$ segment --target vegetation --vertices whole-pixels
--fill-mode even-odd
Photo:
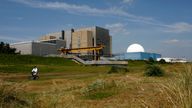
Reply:
[[[186,69],[178,74],[178,78],[171,79],[167,84],[163,84],[162,87],[162,92],[166,94],[167,100],[174,106],[172,107],[185,108],[192,108],[192,66],[190,65],[186,65],[185,68]]]
[[[127,67],[113,66],[112,66],[110,70],[108,72],[109,74],[114,73],[125,73],[130,71],[128,70]]]
[[[164,59],[160,59],[159,63],[162,64],[166,64],[166,61]]]
[[[147,67],[145,73],[146,76],[163,76],[164,74],[164,72],[159,66],[155,65],[150,65],[148,66]]]
[[[76,64],[66,59],[50,57],[46,57],[13,55],[0,55],[0,108],[44,108],[67,108],[65,107],[74,108],[100,108],[104,107],[119,108],[141,108],[145,107],[156,108],[168,108],[172,107],[177,108],[190,108],[192,104],[191,103],[192,98],[191,94],[192,90],[192,79],[191,81],[192,73],[192,65],[189,63],[184,65],[179,63],[167,64],[156,63],[149,66],[151,68],[148,70],[157,70],[151,72],[156,74],[161,70],[165,70],[162,72],[166,72],[166,76],[160,77],[144,77],[143,74],[146,68],[149,64],[144,61],[134,61],[130,60],[128,66],[123,68],[123,69],[127,68],[129,72],[123,72],[122,67],[112,66],[85,66]],[[34,65],[38,65],[40,72],[40,80],[31,80],[27,79],[28,74],[31,70]],[[112,70],[116,74],[107,74]]]
[[[22,85],[20,84],[14,84],[10,86],[11,85],[6,84],[2,81],[0,81],[0,108],[2,108],[7,107],[5,108],[20,107],[26,106],[29,104],[23,99],[21,99],[21,95],[23,95],[20,93],[24,93],[22,87]]]
[[[22,65],[38,65],[36,64],[41,65],[53,65],[57,66],[60,65],[58,66],[65,65],[70,66],[75,65],[75,63],[69,60],[63,58],[57,57],[43,57],[39,56],[27,55],[14,55],[0,54],[0,64],[5,65],[19,65],[17,64]]]
[[[16,49],[14,48],[10,48],[10,45],[8,43],[0,42],[0,54],[16,54],[15,50],[16,52]]]

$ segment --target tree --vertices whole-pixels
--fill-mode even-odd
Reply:
[[[9,44],[7,42],[6,44],[3,42],[1,42],[0,45],[0,54],[16,54],[16,49],[15,48],[11,48]]]

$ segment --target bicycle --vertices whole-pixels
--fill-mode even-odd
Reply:
[[[30,81],[31,80],[38,80],[39,78],[39,77],[36,73],[34,76],[33,72],[31,76],[29,76]]]

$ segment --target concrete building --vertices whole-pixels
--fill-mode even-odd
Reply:
[[[75,30],[72,30],[71,44],[71,48],[76,48],[91,47],[95,47],[100,45],[104,45],[104,48],[100,53],[105,56],[111,56],[112,52],[112,39],[110,35],[109,34],[109,30],[108,30],[104,28],[99,27],[95,26],[97,27],[84,28]],[[79,53],[83,55],[95,54],[97,52],[91,51],[75,51],[72,53]]]
[[[41,41],[30,41],[22,42],[11,44],[11,47],[16,48],[16,52],[20,52],[23,55],[35,55],[39,56],[54,55],[58,54],[60,53],[56,50],[59,49],[61,47],[65,47],[65,41],[63,40],[57,40],[53,39],[55,40],[51,39],[53,40]]]

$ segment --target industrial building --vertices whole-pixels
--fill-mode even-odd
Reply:
[[[65,31],[63,30],[60,32],[50,33],[40,37],[41,38],[37,41],[34,41],[22,42],[11,44],[11,47],[13,47],[17,49],[17,52],[19,52],[26,55],[26,54],[37,55],[42,56],[55,54],[59,54],[58,49],[62,48],[67,49],[94,47],[99,47],[97,46],[102,45],[104,46],[102,50],[99,53],[99,54],[93,50],[92,51],[84,50],[73,51],[70,53],[81,55],[98,55],[111,56],[112,52],[112,39],[110,35],[109,34],[109,30],[107,30],[107,29],[95,26],[96,27],[83,28],[74,30],[74,29],[69,30]]]
[[[116,55],[115,58],[118,60],[149,60],[149,58],[151,58],[155,60],[158,60],[156,59],[161,57],[161,54],[154,53],[144,52],[133,52],[129,53],[125,53]]]
[[[111,56],[112,52],[112,39],[110,35],[109,34],[109,30],[99,27],[95,26],[97,27],[92,27],[88,28],[78,29],[74,31],[72,31],[71,47],[72,49],[75,48],[81,48],[92,47],[96,47],[101,45],[105,46],[104,47],[100,53],[101,55],[106,56]],[[85,51],[81,50],[83,51],[73,51],[73,53],[79,53],[83,55],[94,55],[97,53],[93,51]]]
[[[155,60],[157,60],[157,58],[161,58],[161,54],[153,53],[145,52],[144,48],[139,44],[134,44],[130,45],[127,49],[127,52],[125,53],[115,55],[115,59],[118,60],[147,60],[151,58]]]
[[[31,55],[44,56],[54,54],[54,55],[59,54],[57,50],[57,49],[61,47],[65,47],[65,41],[63,40],[59,40],[51,39],[53,40],[45,41],[30,41],[22,42],[11,44],[11,47],[16,48],[16,52],[20,52],[23,55]]]

